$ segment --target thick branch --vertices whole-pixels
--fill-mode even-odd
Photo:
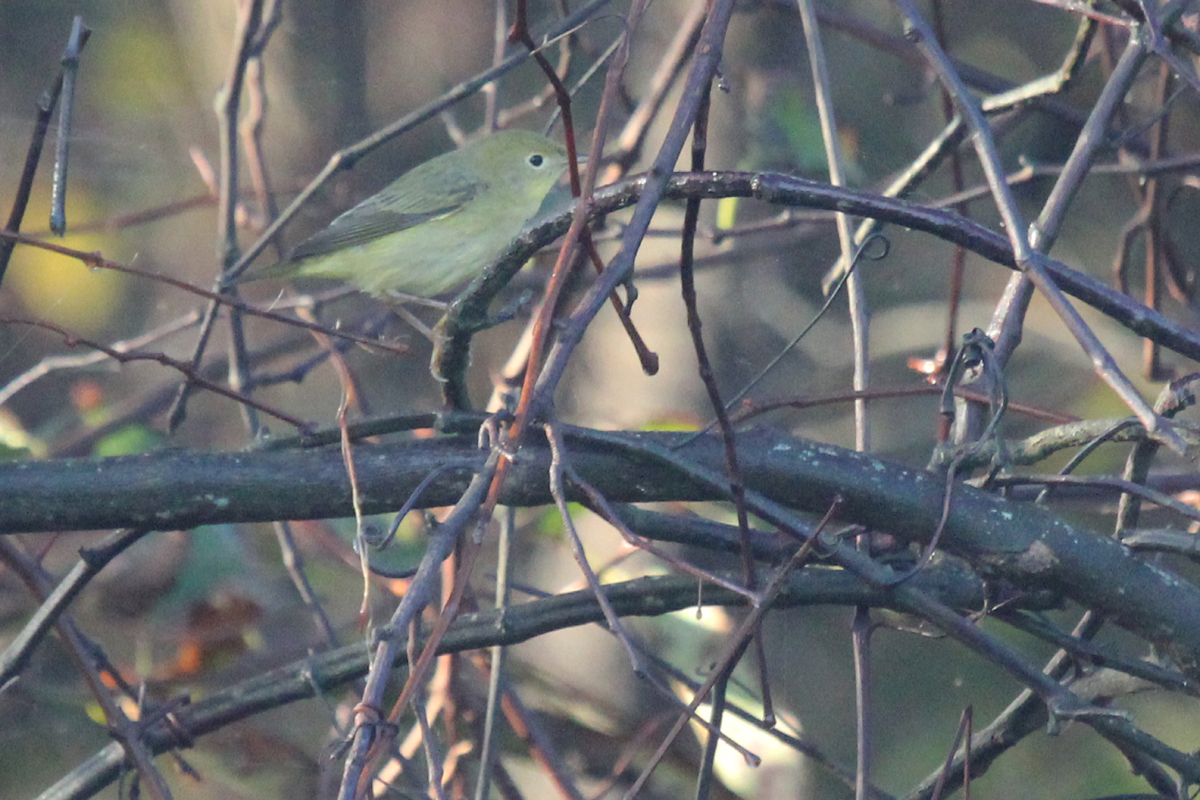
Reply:
[[[361,645],[351,645],[313,656],[250,679],[183,708],[175,714],[176,729],[159,723],[142,738],[153,753],[162,753],[178,745],[181,738],[191,739],[263,712],[342,687],[366,674],[369,655]],[[502,644],[515,644],[555,630],[604,621],[596,597],[586,589],[505,608],[502,625],[499,611],[463,615],[453,623],[439,644],[438,653],[460,652]],[[829,604],[863,604],[888,607],[887,591],[870,587],[847,573],[810,569],[792,575],[772,607],[781,608]],[[642,578],[606,587],[606,597],[620,616],[657,616],[696,605],[696,585],[691,578],[674,576]],[[38,800],[63,800],[90,797],[117,779],[125,759],[121,745],[112,743],[39,796]],[[944,603],[964,611],[977,610],[984,599],[982,585],[971,575],[953,564],[939,565],[913,581]],[[702,596],[703,605],[742,605],[745,599],[718,587],[708,586]],[[397,666],[405,664],[403,652]]]
[[[106,459],[33,462],[0,466],[0,531],[134,527],[183,528],[209,523],[348,516],[352,514],[350,488],[337,447],[302,450],[213,454],[170,452]],[[1073,526],[1042,509],[1010,502],[959,484],[942,535],[941,545],[988,573],[1029,589],[1050,588],[1107,614],[1144,638],[1166,646],[1185,670],[1193,671],[1200,662],[1200,590],[1142,561],[1123,545]],[[944,478],[829,445],[757,431],[739,436],[739,455],[746,487],[791,508],[820,515],[838,497],[843,498],[843,520],[916,541],[926,541],[941,517]],[[683,446],[687,435],[663,433],[614,434],[570,428],[567,441],[574,469],[600,492],[617,502],[727,500],[687,473],[689,464],[718,473],[725,463],[720,441],[705,436]],[[355,462],[364,513],[398,510],[421,481],[439,467],[443,470],[421,494],[419,506],[454,504],[485,457],[471,438],[447,437],[390,444],[357,444]],[[517,507],[552,503],[548,483],[550,453],[545,441],[532,435],[518,456],[499,502]]]
[[[962,247],[1000,265],[1013,269],[1017,266],[1010,243],[1002,235],[952,211],[921,205],[913,202],[776,173],[708,172],[672,175],[662,194],[668,199],[748,197],[779,206],[837,211],[917,230]],[[454,303],[441,327],[448,339],[437,355],[437,372],[451,381],[450,395],[466,392],[459,384],[468,363],[468,346],[471,335],[490,324],[487,309],[496,295],[536,250],[564,234],[573,216],[569,210],[543,222],[513,243],[508,253],[469,286]],[[1057,287],[1103,313],[1136,335],[1145,337],[1194,360],[1200,360],[1200,336],[1155,310],[1111,288],[1091,276],[1055,260],[1045,259],[1043,266]],[[591,215],[602,216],[635,203],[646,183],[644,175],[599,188],[592,199]]]

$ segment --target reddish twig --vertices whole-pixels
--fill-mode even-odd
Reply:
[[[253,306],[237,299],[205,290],[178,279],[166,275],[148,272],[105,259],[100,253],[83,251],[40,240],[9,230],[0,230],[0,240],[8,239],[18,243],[40,248],[76,259],[90,267],[106,269],[143,278],[170,286],[222,305],[237,309],[243,313],[371,347],[385,350],[397,355],[406,355],[409,349],[405,346],[367,338],[314,323],[300,320]]]
[[[0,324],[16,324],[48,330],[61,336],[68,347],[85,346],[105,354],[121,364],[142,361],[154,362],[176,370],[191,383],[260,411],[287,423],[303,432],[313,428],[310,424],[238,392],[206,379],[189,363],[171,357],[161,352],[128,352],[87,339],[58,325],[46,321],[12,318],[0,318]]]

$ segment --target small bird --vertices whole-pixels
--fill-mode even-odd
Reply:
[[[565,148],[531,131],[511,130],[480,139],[418,165],[375,194],[337,217],[323,230],[297,245],[282,262],[242,275],[236,283],[272,278],[311,276],[341,280],[375,296],[406,295],[428,298],[444,293],[471,279],[501,255],[535,214],[569,163]]]

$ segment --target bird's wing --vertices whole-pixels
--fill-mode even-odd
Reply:
[[[457,212],[476,195],[481,187],[479,182],[442,177],[437,198],[431,199],[416,197],[404,189],[413,183],[390,186],[339,216],[326,228],[298,245],[290,252],[287,261],[293,262],[327,254],[375,240]]]

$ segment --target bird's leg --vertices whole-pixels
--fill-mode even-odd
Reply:
[[[437,309],[443,313],[448,310],[450,304],[447,302],[405,293],[393,290],[390,290],[385,293],[390,297],[402,303],[409,303]]]
[[[412,312],[399,303],[392,306],[396,314],[432,343],[437,346],[443,337],[439,336],[435,331]]]
[[[423,336],[436,346],[441,338],[433,329],[405,307],[405,303],[410,303],[436,309],[444,315],[450,304],[445,302],[392,290],[385,293],[388,297],[396,302],[389,304],[398,315]]]

